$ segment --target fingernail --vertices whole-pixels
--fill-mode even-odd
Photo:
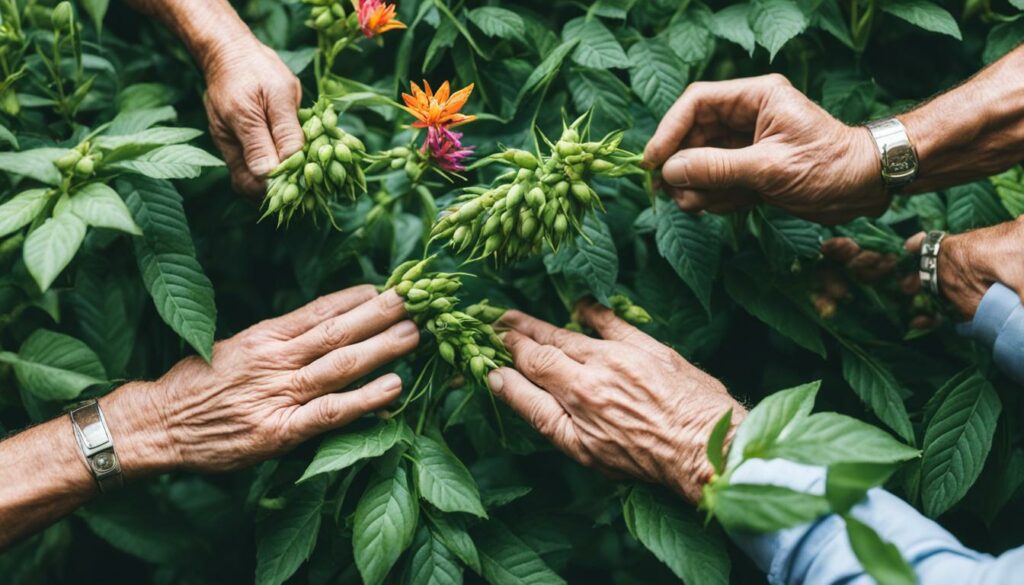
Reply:
[[[414,335],[418,333],[418,327],[413,321],[405,320],[396,325],[395,332],[399,337],[406,337]]]
[[[254,161],[250,167],[250,171],[255,175],[259,177],[265,176],[279,164],[279,161],[272,157],[264,157]]]
[[[492,393],[496,394],[500,394],[503,387],[503,377],[496,371],[491,371],[488,376],[488,384],[490,389]]]
[[[388,394],[401,387],[402,381],[398,375],[392,373],[387,375],[382,378],[381,389],[382,393]]]
[[[662,176],[665,181],[671,185],[679,187],[684,187],[689,185],[687,174],[687,166],[686,159],[680,155],[675,155],[667,161],[663,167],[662,172]]]

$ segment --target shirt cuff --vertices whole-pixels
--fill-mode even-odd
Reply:
[[[957,329],[960,334],[973,338],[992,350],[995,362],[1002,371],[1019,383],[1024,383],[1024,308],[1016,292],[1002,284],[994,283],[984,296],[972,321],[958,325]]]

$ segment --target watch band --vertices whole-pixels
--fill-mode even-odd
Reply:
[[[119,461],[114,449],[113,440],[108,428],[102,411],[96,400],[90,400],[78,406],[69,413],[75,436],[85,458],[87,465],[95,480],[101,493],[107,493],[123,486],[123,476]]]
[[[938,266],[938,261],[941,244],[947,233],[943,231],[928,231],[922,244],[919,271],[919,277],[923,286],[935,297],[939,297]]]
[[[881,175],[888,191],[894,193],[911,183],[916,177],[918,170],[918,160],[916,152],[902,123],[895,117],[870,122],[865,125],[874,141],[879,152],[881,163]]]

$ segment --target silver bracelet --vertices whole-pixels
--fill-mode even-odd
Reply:
[[[947,233],[943,231],[928,231],[922,245],[920,262],[919,267],[919,277],[924,287],[933,295],[939,297],[938,266],[938,261],[941,244]]]
[[[94,478],[101,493],[107,493],[123,486],[123,476],[120,464],[114,449],[113,440],[108,428],[102,411],[96,400],[90,400],[75,408],[69,413],[74,433],[90,471]]]
[[[894,117],[870,122],[865,125],[872,137],[878,150],[881,164],[881,176],[888,192],[896,193],[909,184],[916,178],[918,170],[918,160],[914,146],[911,142],[904,126],[899,120]]]

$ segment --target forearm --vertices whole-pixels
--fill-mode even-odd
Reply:
[[[97,495],[98,489],[75,438],[69,417],[65,415],[27,430],[0,443],[0,469],[8,470],[0,484],[0,549],[50,524],[73,511]],[[100,401],[126,481],[170,469],[174,459],[161,432],[162,422],[154,417],[156,410],[141,402],[142,393],[136,392],[140,383],[123,386]]]
[[[241,38],[250,38],[252,33],[227,0],[126,0],[127,4],[139,11],[158,19],[175,33],[186,46],[200,67],[205,71],[210,67],[214,56],[222,54],[231,48],[233,43]]]
[[[962,85],[935,98],[908,113],[898,116],[905,126],[919,157],[918,179],[906,189],[907,193],[921,193],[968,182],[1000,172],[1024,159],[1024,47],[1020,47],[985,69]]]

